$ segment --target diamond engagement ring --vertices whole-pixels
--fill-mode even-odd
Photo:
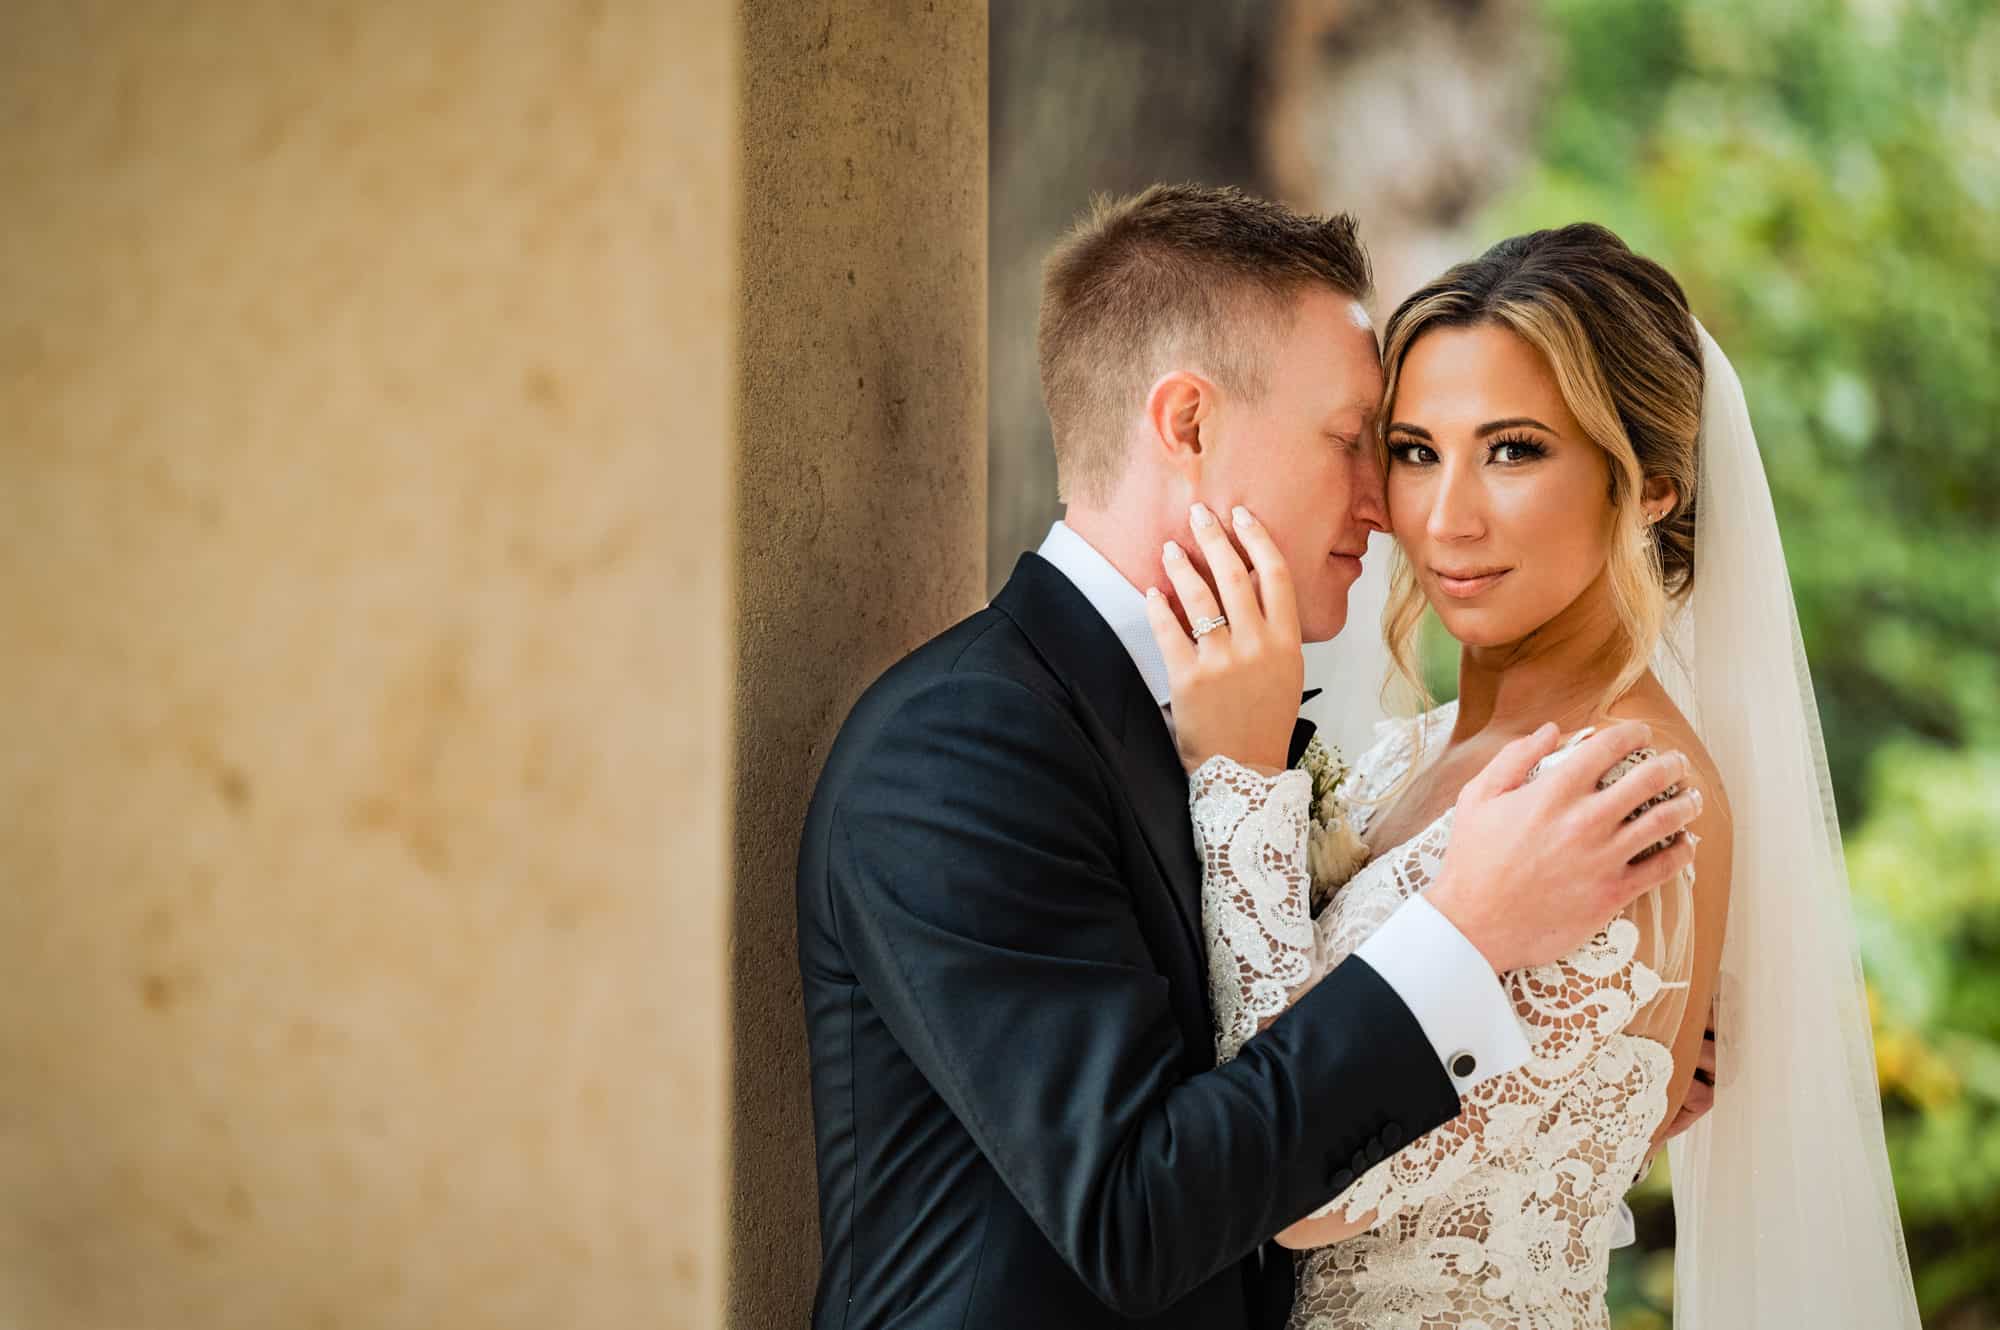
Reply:
[[[1197,640],[1216,630],[1227,626],[1227,616],[1218,615],[1213,617],[1204,617],[1196,619],[1192,625],[1192,635]]]

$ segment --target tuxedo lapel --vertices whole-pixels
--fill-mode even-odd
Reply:
[[[1068,578],[1038,555],[1026,554],[993,604],[1011,617],[1059,680],[1095,715],[1111,741],[1107,749],[1156,865],[1171,894],[1196,958],[1204,958],[1200,920],[1200,869],[1193,842],[1189,813],[1187,778],[1159,708],[1118,636]]]
[[[1187,775],[1159,707],[1117,635],[1070,580],[1046,560],[1026,553],[993,604],[1014,620],[1055,675],[1093,712],[1112,741],[1108,752],[1156,864],[1169,889],[1195,955],[1206,969],[1201,919],[1201,869],[1193,840]],[[1286,763],[1295,767],[1317,729],[1313,722],[1301,717],[1295,724]],[[1305,692],[1302,703],[1318,695],[1317,689]]]
[[[1169,886],[1192,943],[1205,964],[1200,902],[1201,868],[1193,840],[1188,778],[1158,705],[1142,684],[1126,699],[1125,746],[1121,761],[1125,782],[1143,832]]]
[[[1316,732],[1316,724],[1301,716],[1295,724],[1288,752],[1287,763],[1288,767],[1296,767],[1299,763]],[[1306,695],[1308,699],[1315,694],[1310,692]]]

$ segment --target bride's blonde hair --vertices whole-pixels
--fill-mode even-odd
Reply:
[[[1549,363],[1568,409],[1610,461],[1609,502],[1617,512],[1607,576],[1623,636],[1619,669],[1601,704],[1614,702],[1645,673],[1670,611],[1693,587],[1697,460],[1696,443],[1702,412],[1703,356],[1685,293],[1665,268],[1631,251],[1618,236],[1600,225],[1581,223],[1506,239],[1409,296],[1395,311],[1385,330],[1383,425],[1391,419],[1400,371],[1411,346],[1427,331],[1491,324],[1507,328],[1535,347]],[[1428,709],[1433,701],[1418,664],[1418,643],[1426,604],[1412,568],[1398,549],[1383,624],[1395,671]],[[1645,480],[1658,477],[1672,482],[1678,501],[1657,523],[1649,524],[1639,501]]]

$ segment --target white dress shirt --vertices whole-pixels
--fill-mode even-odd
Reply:
[[[1413,1013],[1458,1092],[1524,1064],[1529,1051],[1511,1002],[1484,958],[1457,928],[1420,895],[1409,899],[1354,953],[1379,974]],[[1156,702],[1166,709],[1171,697],[1166,666],[1146,614],[1145,597],[1101,553],[1059,520],[1037,552],[1067,577],[1113,630]]]

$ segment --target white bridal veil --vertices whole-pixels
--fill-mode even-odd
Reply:
[[[1695,587],[1655,661],[1656,671],[1703,739],[1726,786],[1734,817],[1734,863],[1717,1003],[1718,1081],[1715,1109],[1669,1147],[1677,1225],[1674,1321],[1678,1330],[1795,1326],[1914,1330],[1919,1324],[1883,1135],[1870,1025],[1823,742],[1775,513],[1740,380],[1704,328],[1705,397],[1698,451]]]

